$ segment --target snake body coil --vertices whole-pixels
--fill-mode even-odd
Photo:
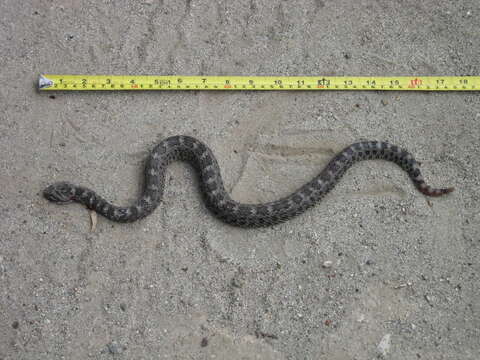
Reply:
[[[199,140],[188,136],[174,136],[161,141],[150,154],[145,169],[145,185],[143,193],[133,206],[119,207],[109,203],[90,189],[65,182],[52,184],[44,190],[44,195],[48,200],[59,203],[78,202],[113,221],[120,222],[132,222],[145,217],[152,213],[162,200],[165,182],[165,170],[170,163],[179,160],[189,162],[198,172],[202,190],[207,206],[218,218],[232,225],[246,227],[258,227],[272,225],[283,222],[306,211],[332,189],[348,168],[358,161],[372,159],[381,159],[394,162],[406,171],[418,190],[428,196],[439,196],[451,192],[454,188],[434,189],[426,184],[421,174],[417,163],[410,153],[386,142],[368,141],[352,144],[336,155],[316,177],[288,196],[272,202],[261,204],[241,204],[232,199],[225,189],[218,164],[212,151]]]

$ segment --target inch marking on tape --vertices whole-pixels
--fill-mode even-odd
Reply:
[[[309,91],[322,90],[369,90],[386,91],[390,90],[399,91],[480,91],[480,76],[404,76],[382,77],[322,76],[181,76],[173,75],[169,76],[115,75],[62,75],[46,74],[39,77],[38,86],[40,91],[114,91],[137,90],[228,90],[305,90]]]

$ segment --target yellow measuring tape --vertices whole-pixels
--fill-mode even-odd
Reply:
[[[416,76],[370,77],[332,76],[174,76],[141,76],[133,75],[129,76],[117,75],[46,75],[39,76],[39,90],[44,91],[75,91],[82,90],[97,91],[106,90],[110,91],[127,90],[310,90],[371,90],[422,91],[480,91],[480,76]]]

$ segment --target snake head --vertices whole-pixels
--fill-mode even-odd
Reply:
[[[71,184],[67,182],[59,182],[51,185],[46,188],[43,192],[44,197],[51,202],[55,202],[61,204],[69,203],[74,200],[75,192],[75,187]]]

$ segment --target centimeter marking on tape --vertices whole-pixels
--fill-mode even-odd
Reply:
[[[97,75],[40,75],[38,85],[40,91],[85,91],[154,90],[306,90],[310,91],[317,90],[368,90],[425,91],[480,91],[480,76],[425,76],[369,77],[329,76],[322,77],[316,76],[177,76]]]

